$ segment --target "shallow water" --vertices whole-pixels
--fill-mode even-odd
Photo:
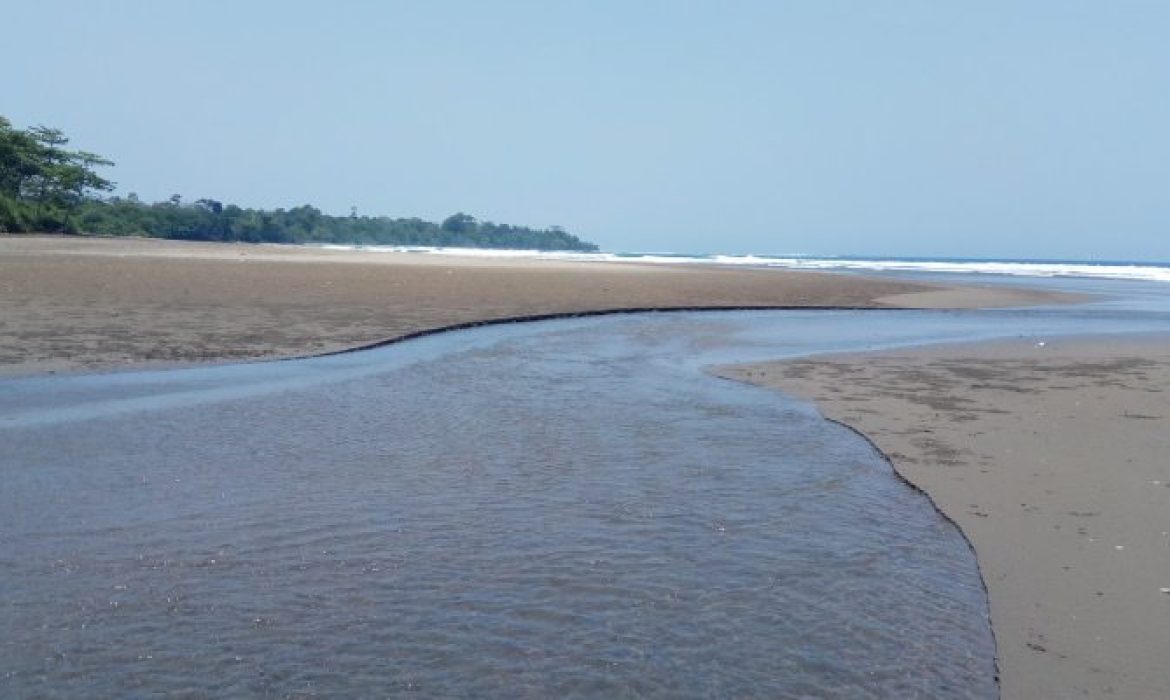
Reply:
[[[709,377],[703,365],[821,351],[1020,334],[1085,332],[1086,318],[1103,330],[1170,330],[1158,312],[1101,310],[961,313],[809,312],[652,314],[492,327],[437,336],[384,349],[315,360],[158,372],[17,380],[0,384],[0,583],[0,694],[7,696],[120,696],[164,692],[216,695],[383,695],[414,691],[430,696],[698,696],[995,697],[994,650],[982,585],[968,544],[863,439],[778,394]]]

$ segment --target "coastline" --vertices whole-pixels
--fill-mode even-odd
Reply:
[[[1170,452],[1170,418],[1164,398],[1170,390],[1170,337],[1117,336],[1037,342],[1016,340],[837,355],[718,368],[717,375],[775,389],[813,402],[824,416],[859,432],[887,456],[897,473],[933,500],[942,513],[958,525],[974,546],[988,590],[1004,698],[1126,697],[1155,699],[1170,685],[1164,652],[1170,645],[1170,475],[1164,456]]]
[[[856,275],[750,268],[615,262],[579,262],[333,250],[288,246],[184,242],[152,239],[33,236],[0,236],[0,377],[62,372],[169,367],[197,363],[297,357],[337,352],[449,326],[514,318],[631,309],[783,307],[966,308],[1052,303],[1056,295],[975,286],[956,288]]]

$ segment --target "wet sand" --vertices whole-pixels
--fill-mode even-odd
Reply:
[[[1046,297],[977,286],[957,292],[926,285],[848,275],[629,263],[586,263],[343,251],[260,245],[200,243],[139,239],[0,236],[0,376],[303,355],[334,351],[446,325],[518,316],[650,307],[823,306],[952,306],[1019,305]]]
[[[1166,698],[1170,684],[1170,342],[1168,337],[1132,337],[945,346],[859,355],[842,355],[719,369],[721,376],[773,387],[813,401],[824,415],[860,431],[890,458],[898,473],[930,496],[967,534],[977,553],[988,589],[999,652],[1003,695],[1007,700],[1081,697]]]

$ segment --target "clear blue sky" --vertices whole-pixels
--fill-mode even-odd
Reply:
[[[146,1],[6,2],[0,112],[20,127],[40,123],[64,129],[77,146],[112,157],[120,190],[159,200],[174,193],[268,207],[313,203],[326,211],[440,218],[457,211],[500,222],[562,226],[611,250],[1170,259],[1170,2],[1043,0],[973,3],[918,1],[603,2]]]

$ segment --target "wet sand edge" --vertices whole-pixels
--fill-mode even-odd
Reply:
[[[1170,685],[1164,652],[1170,643],[1170,464],[1170,417],[1165,399],[1170,390],[1170,338],[1163,336],[1122,336],[1051,340],[1027,339],[806,358],[713,369],[718,376],[777,389],[814,403],[824,416],[864,436],[910,485],[926,494],[944,516],[958,525],[975,550],[988,591],[1004,698],[1062,698],[1076,695],[1154,698]]]

